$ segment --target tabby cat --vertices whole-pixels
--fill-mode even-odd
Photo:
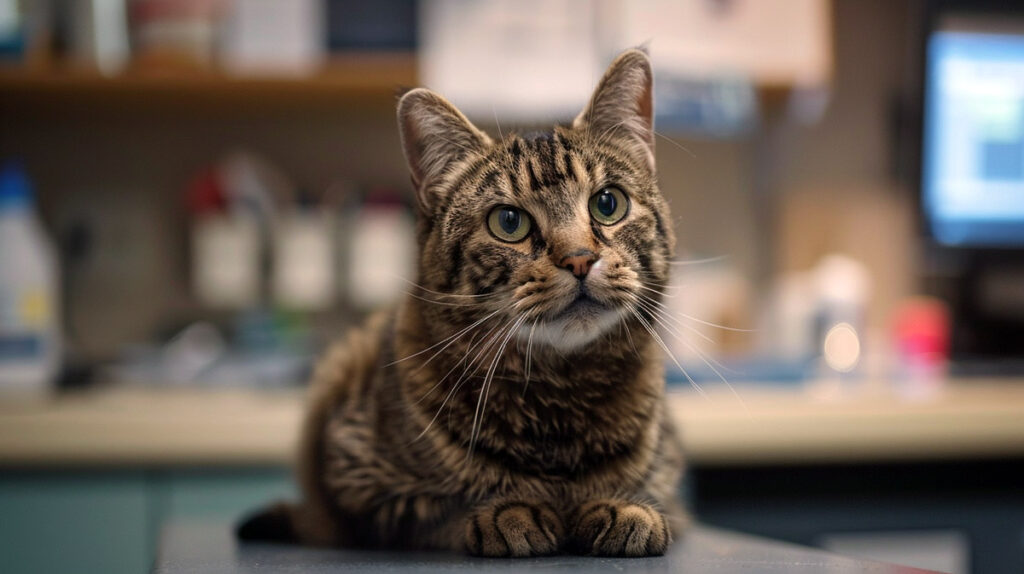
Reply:
[[[397,114],[418,206],[419,273],[414,288],[395,311],[374,317],[326,355],[315,374],[301,448],[300,477],[304,499],[299,505],[278,504],[246,521],[238,532],[243,539],[289,539],[309,544],[422,549],[458,549],[485,556],[528,556],[567,552],[607,556],[661,555],[686,523],[678,492],[683,456],[664,397],[663,365],[651,313],[667,280],[674,239],[669,212],[655,179],[651,66],[645,52],[633,49],[620,55],[605,73],[585,110],[571,123],[546,132],[489,138],[443,98],[425,89],[413,89],[400,98]]]

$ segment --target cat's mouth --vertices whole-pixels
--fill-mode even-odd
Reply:
[[[558,311],[531,325],[522,327],[518,336],[524,341],[531,340],[537,344],[548,345],[563,351],[576,351],[605,333],[620,321],[624,315],[624,310],[598,299],[582,287],[571,301]]]
[[[593,318],[610,310],[608,305],[599,301],[592,296],[582,285],[575,298],[552,318],[554,320],[577,319],[582,319]]]

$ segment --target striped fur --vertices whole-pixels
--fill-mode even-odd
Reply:
[[[288,522],[284,531],[305,543],[378,547],[463,549],[478,555],[523,556],[569,551],[600,555],[660,555],[686,521],[677,497],[683,456],[665,404],[662,359],[647,327],[653,320],[645,308],[659,301],[674,243],[667,206],[657,187],[654,173],[650,66],[643,52],[627,51],[612,64],[585,110],[572,124],[541,133],[509,135],[494,142],[439,96],[421,88],[407,93],[398,105],[401,133],[418,199],[419,275],[413,292],[393,311],[375,317],[328,353],[315,374],[300,463],[304,501],[298,506],[276,506],[270,514]],[[498,205],[518,206],[532,217],[532,233],[520,243],[503,243],[488,231],[487,214]],[[630,198],[625,219],[612,225],[599,224],[587,209],[590,196],[612,184]],[[566,268],[565,260],[589,252],[597,259],[582,281]],[[245,537],[261,538],[250,522]]]

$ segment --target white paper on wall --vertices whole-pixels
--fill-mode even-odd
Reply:
[[[570,118],[581,110],[604,68],[598,53],[596,15],[590,0],[498,0],[487,2],[468,0],[437,0],[420,3],[420,74],[423,84],[447,97],[473,120],[502,121]]]
[[[656,76],[663,82],[739,81],[757,85],[816,87],[827,83],[831,72],[830,4],[828,0],[501,0],[486,2],[467,0],[433,0],[420,3],[420,72],[423,84],[445,95],[473,119],[486,121],[525,120],[536,121],[571,118],[582,108],[607,65],[618,51],[645,44],[651,53]]]
[[[615,6],[616,15],[607,19],[612,25],[607,36],[611,42],[626,46],[648,42],[656,69],[697,78],[744,77],[759,85],[796,86],[817,86],[828,81],[831,69],[830,0],[620,0]]]

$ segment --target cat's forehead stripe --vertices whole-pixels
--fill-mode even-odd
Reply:
[[[491,192],[496,189],[500,189],[500,185],[499,178],[501,178],[502,174],[501,170],[496,167],[492,167],[483,177],[478,188],[478,194],[482,194]]]
[[[560,186],[570,179],[580,180],[578,171],[568,169],[571,164],[571,147],[565,145],[565,140],[556,133],[546,133],[526,137],[530,138],[525,140],[515,135],[508,152],[513,160],[513,171],[517,177],[517,183],[515,191],[517,195],[526,190],[536,193],[544,189]]]
[[[613,152],[594,146],[583,153],[574,146],[572,137],[556,131],[523,135],[512,134],[491,154],[454,170],[443,185],[451,191],[442,195],[441,214],[455,207],[466,207],[473,197],[496,196],[499,200],[514,203],[539,199],[553,214],[566,215],[569,205],[555,205],[562,203],[576,204],[578,197],[575,192],[576,188],[566,183],[574,182],[590,187],[612,183],[628,186],[636,175],[629,162]]]

